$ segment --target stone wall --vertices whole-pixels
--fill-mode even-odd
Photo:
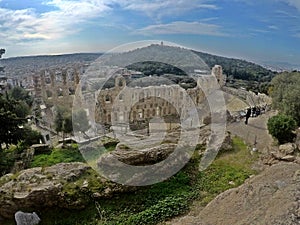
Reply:
[[[113,123],[125,123],[137,121],[148,120],[155,117],[162,117],[174,115],[184,117],[188,115],[189,111],[188,111],[193,105],[198,106],[204,99],[204,92],[198,87],[191,89],[185,90],[178,85],[173,85],[151,86],[142,88],[138,87],[127,87],[125,80],[122,76],[118,76],[115,81],[115,87],[109,89],[101,90],[97,99],[96,115],[96,122],[110,125]]]
[[[63,69],[54,69],[42,70],[39,75],[34,75],[33,77],[35,92],[35,97],[42,99],[46,103],[50,105],[64,104],[68,104],[72,103],[73,98],[72,97],[75,93],[75,91],[80,79],[80,69],[76,68],[65,68]]]

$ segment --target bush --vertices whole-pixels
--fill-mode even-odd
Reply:
[[[277,109],[283,114],[293,117],[300,126],[300,73],[298,72],[285,72],[275,77],[272,81],[272,85],[270,89],[272,98],[272,103],[275,109]]]
[[[186,211],[189,207],[188,203],[187,198],[181,197],[168,197],[163,200],[159,201],[156,205],[154,205],[143,211],[130,217],[129,218],[125,224],[132,225],[137,225],[137,224],[141,225],[156,224],[165,220],[165,219],[173,217],[181,214]]]
[[[295,136],[296,135],[292,132],[296,129],[297,125],[296,121],[290,116],[285,115],[283,114],[279,114],[269,119],[267,124],[269,133],[275,138],[277,139],[280,144],[286,143],[287,142],[291,142]]]

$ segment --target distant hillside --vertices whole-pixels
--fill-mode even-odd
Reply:
[[[276,73],[257,64],[243,60],[217,56],[201,52],[193,51],[199,58],[196,59],[189,50],[176,47],[156,45],[152,45],[147,47],[124,53],[115,56],[109,60],[117,65],[128,65],[128,62],[138,62],[126,67],[128,68],[142,72],[146,75],[157,75],[159,76],[171,73],[177,75],[184,75],[182,69],[186,72],[191,72],[195,69],[205,70],[209,70],[215,65],[222,65],[224,73],[228,78],[228,86],[237,88],[242,87],[257,92],[262,92],[266,93],[268,89],[269,83],[276,74]],[[168,63],[164,60],[169,56]],[[151,59],[149,61],[149,54]],[[175,68],[173,67],[178,67],[181,69]]]
[[[188,60],[192,57],[190,51],[186,49],[176,47],[155,45],[152,45],[147,47],[138,49],[124,53],[114,55],[112,60],[108,56],[110,64],[123,65],[128,67],[128,68],[143,72],[146,76],[156,74],[158,75],[167,74],[183,75],[181,70],[175,68],[178,67],[182,68],[186,71],[191,71],[194,69],[210,70],[215,64],[222,65],[224,72],[228,77],[228,85],[235,87],[244,87],[251,90],[263,92],[266,92],[269,83],[276,74],[274,72],[254,63],[243,60],[217,56],[202,52],[192,51],[202,59]],[[1,60],[1,65],[6,66],[6,76],[24,76],[36,73],[42,69],[53,67],[57,67],[69,65],[71,66],[79,63],[84,64],[88,64],[94,61],[103,54],[98,53],[77,53],[79,54],[74,54],[47,56],[38,56],[20,57],[4,59]],[[163,62],[162,64],[149,62],[149,55],[154,56],[152,61]],[[128,62],[137,62],[132,65],[128,66]],[[164,61],[168,56],[168,63]],[[169,66],[168,64],[174,65],[175,66]],[[169,58],[170,54],[173,57]]]
[[[233,76],[234,79],[238,79],[250,81],[269,82],[273,78],[275,74],[273,71],[266,69],[260,65],[244,60],[223,57],[219,56],[211,55],[211,54],[194,51],[197,55],[201,57],[208,65],[210,67],[212,67],[217,64],[222,66],[223,68],[224,73],[229,76]]]
[[[102,54],[98,53],[78,53],[74,54],[54,55],[35,56],[15,57],[11,58],[7,58],[1,59],[0,64],[5,66],[5,76],[23,76],[30,75],[39,71],[46,68],[53,67],[57,67],[69,65],[74,65],[78,63],[82,63],[83,64],[92,62],[96,60]]]

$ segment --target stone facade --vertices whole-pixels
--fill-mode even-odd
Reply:
[[[216,87],[212,87],[217,83],[212,80],[216,78],[222,87],[225,83],[221,66],[215,66],[212,71],[212,75],[206,75],[198,76],[197,86],[186,90],[178,85],[166,85],[142,87],[136,87],[127,86],[126,79],[132,79],[121,73],[115,77],[115,87],[103,89],[95,95],[91,92],[86,92],[82,89],[80,95],[84,98],[85,106],[82,106],[87,109],[89,118],[93,124],[97,123],[101,125],[110,126],[115,124],[119,126],[123,124],[143,122],[149,122],[152,118],[159,117],[166,117],[178,119],[183,119],[189,115],[189,109],[197,107],[205,100],[205,90],[209,90]],[[80,75],[84,72],[81,66],[76,68],[69,68],[44,70],[38,75],[33,76],[34,90],[36,99],[40,105],[46,105],[48,107],[59,105],[72,106],[73,101],[76,88],[80,81]],[[92,107],[96,103],[96,107]]]
[[[76,68],[68,68],[59,70],[55,69],[51,70],[42,70],[40,74],[33,76],[34,87],[35,91],[35,97],[42,99],[46,103],[50,105],[55,105],[60,104],[71,103],[73,99],[71,96],[75,94],[76,88],[80,80],[80,70]]]
[[[213,82],[214,77],[210,75],[198,76],[197,87],[185,90],[178,85],[166,85],[142,87],[127,87],[125,78],[121,75],[120,75],[115,78],[115,86],[112,88],[101,90],[98,96],[97,101],[95,116],[96,123],[104,124],[110,126],[115,124],[118,125],[145,121],[149,122],[153,118],[158,117],[185,118],[190,113],[190,109],[199,107],[201,103],[205,100],[205,94],[203,90],[208,90],[213,87],[215,82]],[[221,66],[215,66],[211,75],[215,75],[221,86],[225,85]]]
[[[218,82],[221,87],[225,86],[226,82],[226,76],[223,75],[223,71],[221,66],[219,65],[215,65],[212,69],[212,76],[213,74],[216,78]]]

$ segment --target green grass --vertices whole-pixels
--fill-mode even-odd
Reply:
[[[251,175],[256,173],[252,169],[252,165],[258,158],[257,154],[252,155],[242,140],[238,138],[233,138],[233,151],[221,153],[205,171],[199,172],[200,153],[201,149],[200,146],[187,165],[178,173],[164,182],[159,183],[146,187],[140,187],[133,190],[122,193],[116,194],[110,198],[103,198],[97,201],[90,196],[94,192],[103,192],[110,184],[102,184],[97,173],[91,170],[86,173],[77,181],[67,183],[63,188],[67,201],[73,202],[82,199],[87,203],[86,208],[79,210],[66,210],[58,208],[48,209],[45,211],[36,211],[41,217],[43,225],[141,225],[150,225],[165,221],[176,216],[184,214],[190,209],[194,207],[203,207],[220,193],[226,190],[240,185]],[[80,152],[73,149],[56,149],[50,155],[42,156],[37,156],[34,161],[35,164],[42,166],[68,160],[72,161],[80,159],[79,156]],[[80,188],[85,180],[88,180],[89,186],[89,191],[85,191]],[[91,152],[90,160],[94,159],[102,151],[98,151]]]
[[[255,174],[251,167],[258,157],[257,155],[251,155],[247,147],[242,140],[238,138],[233,138],[233,150],[219,155],[209,168],[201,172],[198,169],[200,158],[199,153],[197,150],[185,168],[166,181],[146,187],[141,187],[134,191],[116,195],[108,199],[103,199],[96,201],[91,200],[90,204],[86,209],[78,211],[62,210],[58,212],[57,209],[53,211],[43,218],[43,224],[60,224],[67,225],[71,224],[94,225],[145,225],[156,224],[187,212],[192,205],[204,206],[217,195],[226,190],[242,184],[250,175]],[[70,196],[76,198],[77,192],[75,191],[83,180],[91,178],[85,177],[79,181],[65,187]],[[97,177],[94,173],[95,182],[92,186],[96,189],[102,190],[105,188],[96,182]],[[54,220],[51,213],[58,213]]]
[[[257,173],[252,168],[253,163],[258,160],[258,153],[252,153],[248,150],[247,146],[242,139],[238,138],[233,138],[233,151],[223,153],[215,159],[208,169],[198,174],[197,182],[197,186],[198,190],[202,193],[202,198],[199,199],[198,204],[205,205],[217,195],[223,192],[228,189],[241,185],[248,178],[252,175]]]
[[[80,152],[77,145],[73,145],[66,148],[59,149],[61,148],[54,148],[51,152],[50,154],[42,154],[34,156],[34,158],[31,164],[31,167],[42,167],[51,166],[60,163],[81,162],[85,162],[85,161]]]

